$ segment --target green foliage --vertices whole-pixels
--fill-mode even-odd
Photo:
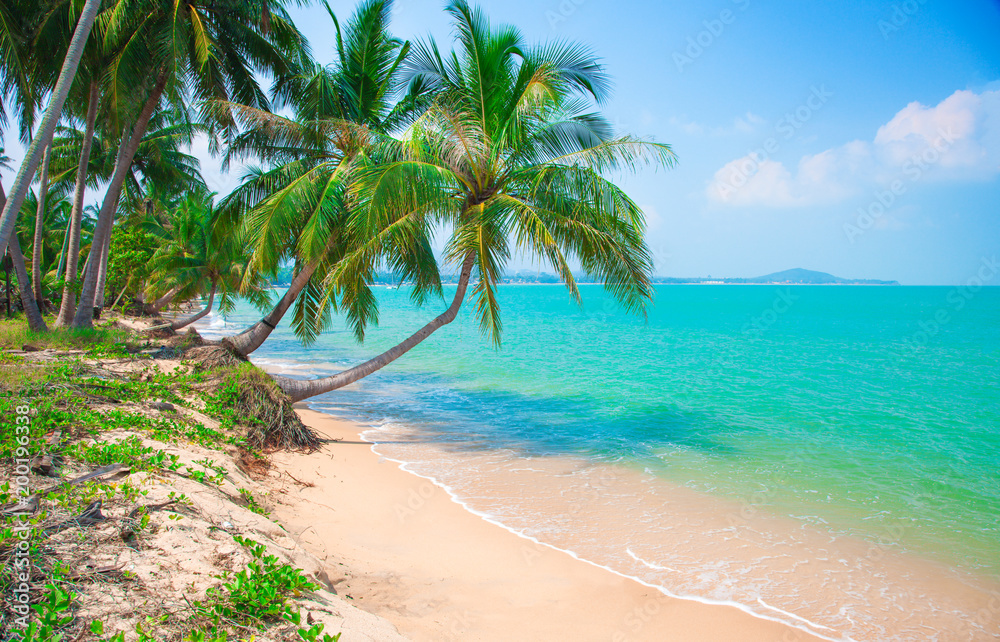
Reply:
[[[20,350],[24,345],[29,344],[39,349],[80,350],[101,349],[102,345],[110,351],[114,345],[134,345],[134,338],[126,329],[106,327],[72,329],[62,328],[52,329],[48,332],[39,333],[30,331],[23,320],[0,320],[0,349]]]
[[[73,596],[56,584],[48,584],[42,602],[32,607],[36,614],[36,619],[32,620],[22,639],[25,642],[60,642],[65,639],[62,630],[74,620],[70,610]]]
[[[235,540],[246,548],[253,558],[247,568],[233,575],[218,589],[210,589],[204,603],[195,603],[200,612],[217,624],[222,621],[232,621],[246,625],[279,620],[286,609],[289,597],[298,596],[305,592],[316,590],[320,587],[307,579],[301,570],[279,562],[276,556],[266,554],[266,547],[252,540],[234,535]]]
[[[271,514],[256,500],[251,491],[240,487],[239,492],[249,510],[255,513],[265,516]]]
[[[153,448],[142,445],[141,439],[135,435],[131,435],[126,438],[111,443],[103,442],[98,442],[91,444],[73,444],[66,448],[66,455],[96,466],[103,466],[115,463],[120,463],[137,471],[152,469],[149,456],[154,452]]]
[[[125,224],[116,227],[111,238],[106,279],[106,297],[117,297],[123,289],[127,297],[138,295],[150,274],[149,263],[159,243],[157,238],[136,226]],[[108,303],[113,303],[114,299],[110,299]]]

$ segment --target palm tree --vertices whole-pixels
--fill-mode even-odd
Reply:
[[[34,298],[38,300],[52,296],[51,282],[58,277],[55,270],[55,265],[65,240],[65,234],[71,205],[65,194],[64,186],[52,183],[43,204],[39,198],[40,192],[30,192],[22,208],[22,213],[15,231],[23,239],[35,239],[37,247],[37,259],[33,252],[30,269],[32,275],[31,282]]]
[[[29,146],[14,182],[11,197],[7,202],[0,217],[0,256],[6,250],[7,244],[13,232],[17,217],[37,169],[42,152],[50,143],[57,123],[61,117],[63,106],[74,80],[75,74],[100,6],[102,0],[86,0],[69,46],[56,84],[51,94],[46,112],[40,124],[39,129]]]
[[[66,167],[62,172],[63,176],[55,179],[73,181],[73,210],[67,229],[65,261],[60,261],[59,278],[65,281],[56,325],[66,326],[71,322],[76,309],[76,293],[73,285],[76,281],[79,265],[81,228],[86,188],[102,183],[89,175],[90,156],[104,94],[105,78],[118,52],[107,46],[103,21],[99,17],[97,23],[98,31],[87,43],[77,70],[76,79],[63,114],[72,122],[81,122],[84,128],[78,144],[73,147],[74,159],[56,158],[57,163]],[[36,40],[39,48],[61,50],[59,42],[67,37],[72,27],[66,11],[52,11],[45,15],[38,26]],[[105,117],[111,111],[105,101]],[[53,140],[53,148],[60,144]],[[59,151],[53,150],[54,155],[59,156]],[[114,128],[106,117],[109,127]],[[74,171],[68,171],[71,164]]]
[[[170,327],[178,330],[204,317],[211,311],[216,295],[220,294],[220,308],[226,314],[234,309],[236,298],[241,295],[260,308],[270,304],[266,282],[260,275],[246,274],[247,256],[227,221],[212,204],[215,195],[203,190],[189,194],[177,207],[168,225],[164,241],[154,254],[151,261],[152,269],[146,297],[154,299],[169,293],[178,300],[187,301],[207,294],[208,302],[201,311],[188,317],[175,320]]]
[[[37,305],[40,311],[43,307],[42,280],[42,264],[43,250],[42,245],[44,230],[46,198],[49,190],[49,168],[51,153],[51,144],[46,147],[43,157],[39,180],[39,186],[36,207],[36,213],[33,237],[32,254],[32,280],[34,296]]]
[[[31,305],[34,301],[26,268],[24,258],[16,231],[11,233],[11,240],[8,246],[8,250],[17,278],[20,295],[30,331],[43,332],[49,330],[37,306]],[[0,208],[5,207],[7,202],[6,195],[0,183]]]
[[[492,28],[483,13],[458,0],[447,6],[457,33],[458,51],[444,58],[433,41],[418,45],[408,70],[411,83],[433,88],[438,102],[413,125],[404,140],[386,144],[371,155],[372,166],[355,180],[352,192],[358,203],[348,227],[354,249],[339,262],[326,281],[327,297],[339,297],[360,339],[368,320],[377,317],[376,301],[365,280],[380,261],[390,261],[433,221],[452,227],[444,259],[461,267],[456,291],[448,308],[404,341],[363,364],[327,378],[305,381],[276,377],[280,386],[296,401],[343,387],[391,363],[455,318],[471,285],[481,328],[499,347],[502,327],[496,290],[512,251],[529,254],[552,265],[577,301],[580,296],[570,267],[575,258],[587,273],[598,277],[627,310],[642,311],[651,294],[652,260],[644,239],[644,215],[634,202],[603,174],[633,169],[643,162],[671,167],[676,158],[668,146],[626,137],[614,137],[610,126],[599,114],[588,111],[606,98],[609,82],[601,66],[585,47],[563,43],[529,47],[514,27]]]
[[[154,189],[164,193],[204,188],[197,159],[182,150],[191,144],[195,136],[205,131],[204,125],[192,121],[189,113],[182,109],[163,109],[154,114],[134,157],[123,186],[122,211],[144,210],[148,192]],[[64,126],[58,130],[59,137],[53,139],[52,184],[63,189],[74,189],[73,214],[70,222],[68,258],[65,269],[60,275],[66,278],[57,325],[65,325],[65,311],[74,312],[76,307],[74,282],[79,264],[82,211],[77,213],[78,199],[82,198],[81,182],[94,187],[107,183],[114,172],[120,141],[115,141],[112,133],[100,128],[95,132]],[[91,258],[100,271],[98,276],[106,274],[110,234]],[[85,155],[88,165],[81,174],[79,162]]]
[[[123,43],[109,73],[109,98],[121,114],[133,113],[131,133],[123,135],[115,167],[101,209],[95,234],[95,244],[99,249],[107,246],[121,194],[137,150],[152,117],[165,96],[179,100],[183,93],[197,100],[230,100],[265,109],[269,102],[254,77],[259,72],[279,75],[289,72],[291,57],[307,49],[306,41],[291,22],[280,0],[224,0],[203,4],[188,0],[120,0],[106,15],[106,38],[109,43]],[[93,321],[92,310],[99,291],[101,269],[86,272],[78,307],[72,323],[73,327],[89,327]],[[223,129],[235,125],[230,115],[216,110],[215,115]],[[142,104],[126,109],[127,98],[133,95],[146,96]]]
[[[326,5],[336,33],[335,61],[325,67],[305,58],[296,73],[279,79],[275,86],[276,104],[290,108],[295,115],[289,119],[241,105],[229,105],[246,129],[230,146],[226,160],[254,156],[273,163],[271,170],[252,169],[243,182],[223,203],[224,210],[244,221],[248,245],[253,249],[251,270],[274,274],[283,262],[294,261],[293,282],[274,308],[256,324],[226,341],[238,352],[246,356],[261,346],[294,303],[293,329],[307,344],[329,318],[330,305],[324,304],[320,282],[346,250],[339,229],[346,217],[345,193],[356,161],[372,137],[389,132],[411,117],[419,109],[420,93],[412,93],[394,106],[392,99],[401,85],[401,69],[411,45],[390,36],[389,29],[393,0],[365,0],[355,10],[342,31],[334,12]],[[436,271],[429,279],[437,284]]]

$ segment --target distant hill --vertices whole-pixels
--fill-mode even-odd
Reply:
[[[767,284],[812,285],[900,285],[895,281],[889,281],[840,278],[827,273],[797,268],[754,278],[681,278],[659,277],[654,278],[655,283],[702,284]]]
[[[826,284],[849,285],[898,285],[897,281],[863,280],[853,280],[837,277],[827,273],[808,270],[800,268],[795,268],[747,280],[748,283],[776,284],[808,284],[813,285]]]

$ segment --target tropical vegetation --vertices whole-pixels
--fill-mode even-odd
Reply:
[[[196,312],[164,323],[176,331],[217,309],[227,314],[241,298],[263,310],[261,321],[222,342],[222,347],[242,359],[261,346],[281,322],[289,323],[303,344],[310,344],[341,318],[361,342],[380,317],[374,285],[386,269],[406,283],[415,305],[444,307],[392,348],[336,376],[310,381],[274,378],[293,401],[340,388],[385,367],[454,319],[468,300],[488,341],[501,345],[503,321],[497,293],[509,262],[523,256],[551,266],[577,300],[574,267],[600,279],[625,309],[641,314],[650,297],[652,264],[642,210],[611,177],[646,166],[671,167],[676,160],[669,146],[616,132],[600,111],[610,96],[610,78],[594,51],[572,42],[529,43],[515,26],[494,24],[466,0],[454,0],[445,8],[453,26],[453,44],[400,40],[391,31],[393,0],[362,0],[345,21],[323,3],[330,20],[332,57],[318,60],[282,0],[45,0],[0,0],[0,115],[6,136],[16,136],[27,149],[0,217],[0,252],[9,254],[22,310],[32,331],[45,332],[50,326],[86,329],[109,307],[127,314],[157,315],[168,307],[189,304]],[[227,166],[245,167],[240,186],[220,197],[208,189],[191,146],[206,146]],[[289,286],[272,302],[269,284],[289,274]],[[442,273],[458,273],[455,291],[442,285]]]

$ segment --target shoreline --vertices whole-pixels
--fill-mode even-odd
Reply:
[[[337,590],[362,607],[389,620],[405,635],[415,640],[467,639],[502,640],[518,637],[529,639],[686,640],[708,639],[805,641],[822,639],[802,630],[746,612],[742,608],[667,596],[662,591],[561,550],[529,539],[468,510],[438,484],[412,473],[373,450],[373,444],[360,438],[365,426],[299,406],[297,410],[305,423],[331,442],[316,454],[275,453],[279,469],[294,470],[299,489],[293,500],[280,499],[274,513],[292,535],[325,564]]]

